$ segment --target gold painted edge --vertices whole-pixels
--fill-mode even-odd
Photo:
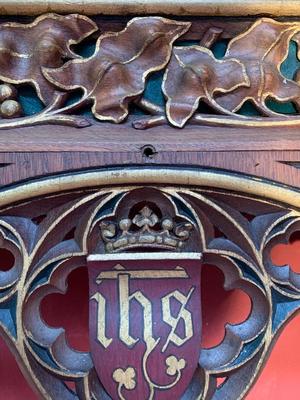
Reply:
[[[171,252],[157,252],[149,253],[145,252],[143,255],[143,260],[167,260],[165,259],[180,260],[186,259],[201,260],[202,258],[202,253],[190,252],[177,253]],[[111,261],[134,260],[141,260],[140,253],[123,253],[121,254],[92,254],[87,257],[87,261],[91,262],[96,261]]]
[[[154,185],[166,185],[206,187],[238,192],[284,203],[294,207],[300,207],[300,193],[296,188],[288,187],[274,181],[267,181],[257,178],[245,175],[239,175],[217,171],[206,170],[169,167],[132,167],[128,168],[105,169],[101,170],[60,176],[54,176],[44,179],[34,180],[12,187],[2,189],[0,193],[0,208],[18,202],[46,195],[79,189],[86,189],[95,187],[99,187],[131,185]]]
[[[145,14],[150,14],[155,13],[162,14],[186,16],[198,15],[199,16],[252,16],[265,14],[276,16],[300,16],[300,0],[238,0],[169,0],[165,1],[157,0],[76,0],[69,1],[63,0],[0,0],[0,15],[35,15],[47,12],[70,13],[82,13],[88,15],[104,14],[108,15]]]

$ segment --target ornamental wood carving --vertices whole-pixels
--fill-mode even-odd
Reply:
[[[299,44],[300,25],[298,21],[281,22],[268,18],[261,18],[249,24],[236,35],[231,35],[225,54],[220,60],[216,57],[211,49],[223,33],[223,29],[211,26],[204,30],[199,23],[195,28],[192,22],[173,20],[161,17],[139,17],[131,19],[124,28],[113,32],[104,30],[90,18],[76,14],[62,16],[55,14],[44,14],[28,24],[7,22],[0,24],[0,78],[3,82],[0,88],[0,113],[3,119],[0,124],[0,128],[4,129],[41,124],[62,124],[82,128],[103,122],[122,123],[129,122],[135,129],[146,129],[154,126],[165,125],[182,128],[188,124],[220,126],[253,127],[299,126],[299,74],[297,70],[294,77],[286,77],[282,72],[281,67],[287,57],[291,41]],[[43,110],[33,115],[21,117],[22,108],[18,99],[18,87],[24,83],[32,85],[44,106]],[[150,78],[156,71],[163,75],[161,88],[165,101],[163,105],[150,101],[144,93]],[[96,41],[94,53],[90,56],[80,56],[75,45],[90,37]],[[296,110],[294,114],[283,114],[269,107],[270,100],[280,103],[292,103]],[[242,107],[248,102],[252,103],[257,112],[257,116],[242,115]],[[209,114],[199,111],[200,102],[206,103],[210,110]],[[146,116],[138,117],[132,111],[134,107],[143,111]],[[194,44],[184,40],[190,35],[191,30]],[[85,116],[82,110],[90,111],[91,117]],[[81,95],[76,100],[73,96],[79,90]]]
[[[0,248],[14,257],[14,265],[7,270],[0,265],[0,331],[26,377],[41,398],[49,400],[240,400],[246,396],[262,369],[280,332],[300,308],[300,277],[287,265],[278,267],[272,263],[270,252],[275,245],[287,242],[300,227],[299,154],[297,131],[300,125],[299,20],[246,17],[237,20],[214,18],[145,16],[140,17],[68,14],[52,14],[21,18],[3,17],[0,26],[0,166]],[[227,321],[224,338],[213,348],[203,345],[202,269],[208,265],[216,266],[224,276],[224,290],[241,290],[251,301],[250,314],[234,326]],[[42,302],[53,294],[67,295],[69,274],[82,267],[88,276],[89,292],[85,300],[89,308],[89,350],[82,352],[69,344],[64,326],[50,327],[43,316]],[[294,74],[287,74],[285,64],[292,59]],[[288,128],[285,136],[290,141],[281,142],[282,128]],[[289,105],[295,112],[285,113],[281,105]],[[244,109],[250,105],[255,112],[248,116]],[[215,49],[221,44],[225,48],[221,55]],[[40,104],[28,111],[30,101]],[[23,95],[29,85],[31,89],[29,98]]]
[[[170,399],[242,399],[253,384],[266,359],[279,332],[300,307],[300,278],[289,266],[277,267],[271,263],[270,252],[275,244],[286,242],[300,226],[299,191],[286,187],[276,190],[274,184],[218,171],[182,169],[170,168],[166,180],[167,169],[153,168],[144,171],[144,180],[148,176],[148,186],[138,184],[137,170],[123,178],[118,169],[111,171],[111,186],[100,186],[104,176],[101,171],[41,179],[2,190],[0,216],[1,247],[14,255],[15,262],[11,270],[0,272],[0,330],[32,384],[44,399]],[[236,325],[226,324],[225,337],[215,348],[201,348],[201,314],[200,277],[202,263],[215,265],[223,272],[225,290],[237,288],[249,296],[252,306],[248,318]],[[68,345],[63,327],[53,328],[44,321],[40,305],[44,298],[53,293],[66,294],[68,274],[83,265],[89,272],[90,336],[90,352],[80,352]],[[189,178],[190,186],[179,185],[180,175]],[[166,179],[164,185],[151,184],[150,174],[153,180]],[[226,190],[226,179],[236,191]],[[198,182],[209,182],[211,187],[207,189]],[[221,376],[224,380],[221,385],[216,382]],[[64,189],[71,184],[71,192]]]

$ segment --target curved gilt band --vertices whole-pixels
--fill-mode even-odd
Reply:
[[[49,178],[2,190],[0,216],[1,247],[13,253],[16,262],[10,270],[0,272],[0,330],[34,386],[45,399],[98,399],[109,398],[130,399],[135,397],[143,375],[145,398],[169,398],[168,393],[184,399],[242,399],[251,387],[268,355],[279,332],[300,307],[300,277],[287,266],[279,267],[272,265],[269,252],[275,244],[286,241],[299,228],[300,214],[299,210],[300,196],[298,191],[248,177],[204,170],[147,168],[127,170],[117,169]],[[203,263],[216,265],[224,274],[226,289],[240,289],[248,295],[253,306],[246,320],[236,325],[227,324],[224,340],[213,348],[201,348],[201,311],[197,305],[198,287],[200,269],[199,256]],[[68,346],[63,328],[53,328],[47,325],[40,313],[40,304],[50,293],[65,293],[67,279],[70,273],[88,262],[90,281],[90,352],[79,352]],[[106,376],[112,358],[104,359],[118,342],[113,330],[103,325],[103,314],[111,310],[108,294],[117,284],[123,300],[122,326],[119,340],[133,351],[135,345],[145,349],[143,368],[133,364],[112,366],[112,375]],[[169,329],[157,336],[157,325],[151,318],[151,290],[167,290],[171,292],[161,293],[156,307],[162,307],[163,319]],[[133,330],[123,317],[131,312],[142,312],[147,321],[143,333]],[[170,296],[182,305],[179,314],[186,329],[179,334],[176,318],[169,309]],[[161,351],[159,366],[165,375],[163,383],[157,384],[151,365],[151,358]],[[168,260],[169,269],[160,268],[161,257]],[[170,280],[162,288],[153,277]],[[134,311],[129,307],[133,300],[142,306]],[[134,263],[143,264],[143,276]],[[155,274],[150,261],[153,257],[156,261]],[[152,284],[143,286],[143,279],[150,279]],[[219,377],[226,378],[221,385],[216,384]],[[177,383],[184,392],[178,395]],[[97,270],[100,256],[102,270]],[[105,263],[110,263],[111,269],[104,268]],[[177,279],[174,292],[172,279]],[[115,312],[110,311],[110,324]],[[194,280],[190,288],[187,278]],[[66,382],[73,382],[72,391]],[[102,312],[97,314],[96,303]]]

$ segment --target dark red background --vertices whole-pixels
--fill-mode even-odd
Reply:
[[[247,397],[247,400],[264,400],[268,398],[275,400],[287,399],[292,400],[299,400],[300,386],[300,344],[299,340],[300,334],[300,314],[288,325],[279,339],[263,372],[255,386]],[[229,322],[233,323],[242,321],[247,317],[250,307],[249,298],[243,293],[238,291],[226,292],[222,289],[223,275],[219,270],[212,266],[204,266],[202,284],[203,306],[203,347],[210,347],[220,342],[224,334],[224,323]],[[67,336],[71,345],[79,350],[87,350],[89,346],[88,331],[88,278],[86,268],[81,268],[71,274],[69,281],[69,291],[65,296],[53,295],[45,299],[42,306],[42,313],[49,324],[55,326],[64,326],[67,330]],[[34,400],[39,399],[28,386],[12,356],[0,337],[0,400]],[[300,241],[299,236],[288,245],[279,245],[273,249],[272,258],[277,265],[290,264],[295,271],[300,272]],[[1,265],[4,255],[6,260],[6,268],[10,267],[13,260],[8,254],[1,254]],[[60,313],[56,314],[59,308]]]

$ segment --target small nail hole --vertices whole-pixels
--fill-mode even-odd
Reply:
[[[142,148],[142,153],[144,157],[148,158],[152,158],[156,152],[156,151],[154,147],[150,145],[147,145]]]

